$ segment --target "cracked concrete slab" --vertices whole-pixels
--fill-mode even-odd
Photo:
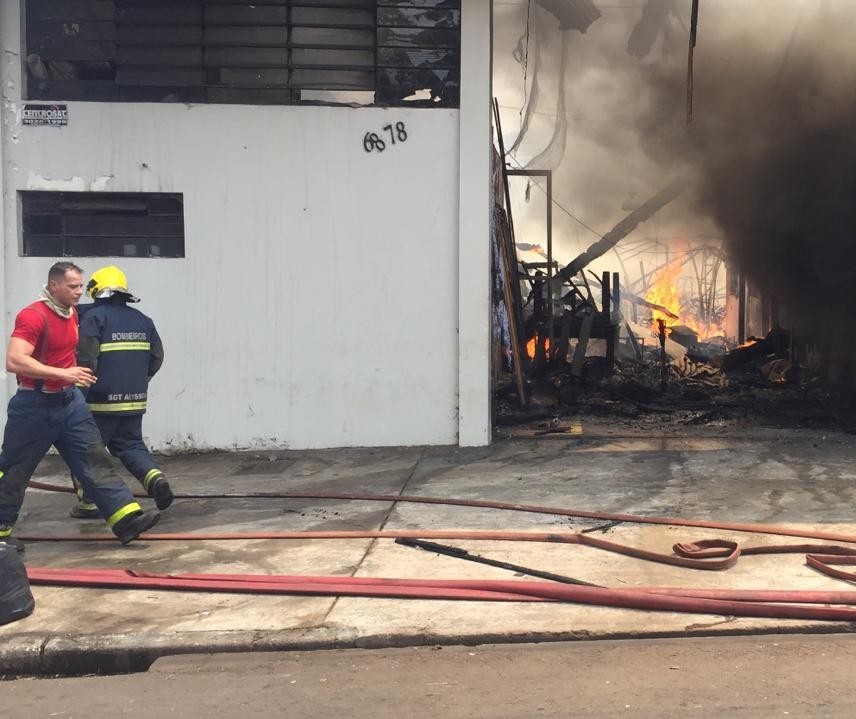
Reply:
[[[484,499],[600,511],[740,522],[773,522],[856,535],[851,508],[856,497],[854,439],[844,434],[781,431],[772,435],[595,436],[589,428],[585,436],[500,441],[488,448],[403,448],[188,455],[163,458],[163,466],[178,494],[281,491],[351,492]],[[142,669],[159,656],[189,653],[307,648],[607,638],[781,631],[850,631],[852,626],[829,622],[734,618],[550,603],[502,603],[355,598],[260,596],[160,591],[33,587],[38,607],[32,617],[0,628],[0,673],[73,673]],[[374,577],[515,579],[511,572],[404,547],[389,540],[300,540],[141,541],[124,548],[115,543],[30,543],[25,558],[30,566],[124,568],[155,572],[268,573]],[[479,508],[421,504],[304,499],[201,499],[179,499],[164,513],[157,531],[178,532],[344,529],[484,529],[580,531],[602,523],[593,520]],[[561,574],[612,587],[671,586],[742,588],[846,589],[842,583],[816,574],[799,554],[743,557],[734,568],[723,572],[694,571],[642,561],[581,546],[515,542],[467,541],[447,543],[499,560]],[[596,536],[665,553],[676,542],[716,536],[750,544],[795,543],[791,538],[656,525],[620,524]],[[23,533],[103,532],[102,523],[68,518],[72,496],[30,489],[18,528]],[[48,458],[39,469],[38,480],[66,485],[67,475],[58,458]]]

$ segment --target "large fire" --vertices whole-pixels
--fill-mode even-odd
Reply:
[[[697,333],[699,340],[706,340],[710,338],[724,335],[724,330],[717,322],[700,318],[683,306],[678,280],[681,276],[685,262],[685,258],[681,257],[664,267],[655,275],[645,296],[647,301],[665,308],[672,316],[659,310],[652,310],[652,329],[657,333],[657,320],[664,320],[666,327],[681,325],[685,326]]]
[[[649,302],[662,306],[676,317],[673,317],[659,310],[652,310],[652,326],[656,331],[658,319],[664,320],[667,327],[682,323],[682,320],[676,319],[681,313],[681,304],[677,284],[677,280],[681,273],[683,262],[675,261],[660,270],[654,277],[644,298]]]

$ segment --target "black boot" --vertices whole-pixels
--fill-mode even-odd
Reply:
[[[163,510],[167,509],[173,501],[174,496],[169,484],[165,478],[161,475],[150,482],[148,491],[149,495],[153,498],[158,509]]]
[[[101,515],[100,512],[95,504],[83,500],[79,500],[72,508],[69,513],[72,518],[81,519],[100,519]]]
[[[112,530],[123,546],[136,539],[143,533],[147,531],[159,521],[160,514],[156,513],[151,513],[147,514],[142,511],[136,511],[124,517],[113,526]]]
[[[0,537],[0,544],[8,546],[15,549],[19,553],[23,553],[25,550],[25,546],[23,542],[10,536]]]
[[[173,501],[174,496],[170,487],[163,474],[159,469],[156,468],[149,471],[143,480],[143,484],[149,496],[153,498],[158,509],[163,510],[169,507]]]

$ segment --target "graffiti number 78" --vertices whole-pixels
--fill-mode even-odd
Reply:
[[[409,139],[404,122],[398,121],[395,125],[389,124],[383,127],[381,135],[377,133],[369,131],[364,135],[363,144],[364,150],[368,153],[375,151],[382,152],[387,148],[387,142],[391,147],[398,143],[402,143]]]

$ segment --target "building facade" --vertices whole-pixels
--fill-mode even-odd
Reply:
[[[0,325],[8,338],[17,311],[36,296],[53,261],[69,258],[90,272],[109,263],[119,265],[164,339],[165,366],[152,384],[145,430],[155,450],[184,450],[452,444],[479,445],[490,441],[490,0],[400,2],[377,0],[267,0],[253,3],[195,0],[0,0],[0,190],[0,276]],[[14,377],[5,378],[6,399],[15,391]]]

